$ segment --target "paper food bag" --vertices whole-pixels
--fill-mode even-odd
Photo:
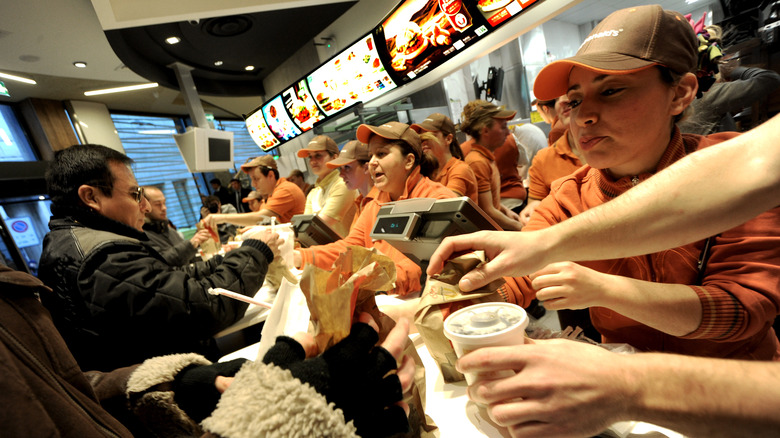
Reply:
[[[245,240],[254,238],[263,231],[270,230],[276,232],[283,241],[279,249],[279,255],[275,257],[273,261],[269,266],[266,274],[265,281],[273,290],[278,290],[282,283],[282,279],[286,279],[290,283],[296,284],[298,281],[297,277],[293,274],[290,268],[293,264],[293,254],[295,235],[291,223],[268,226],[260,225],[245,228],[240,236],[241,240]]]
[[[375,298],[376,292],[393,290],[395,278],[395,266],[390,258],[381,254],[377,250],[352,245],[335,261],[331,272],[307,264],[301,276],[300,285],[311,315],[311,324],[309,332],[313,334],[322,352],[347,336],[351,328],[354,317],[361,312],[369,312],[378,325],[380,343],[386,338],[387,334],[394,327],[395,322],[379,310]],[[410,394],[405,401],[410,405],[410,433],[405,436],[412,437],[428,437],[437,427],[431,418],[424,413],[425,399],[425,369],[413,343],[409,339],[403,354],[411,356],[416,365],[415,380]]]
[[[465,376],[455,369],[455,364],[457,357],[450,341],[443,335],[443,322],[451,314],[467,306],[484,302],[498,302],[503,301],[497,291],[504,284],[504,280],[497,280],[477,290],[466,292],[460,290],[458,283],[462,276],[484,262],[481,252],[463,255],[448,261],[440,274],[427,279],[425,287],[416,311],[414,323],[429,352],[440,368],[444,381],[450,383],[464,380]]]

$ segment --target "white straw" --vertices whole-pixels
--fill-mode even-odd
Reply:
[[[272,304],[257,300],[253,298],[234,292],[221,288],[209,288],[208,292],[213,295],[221,295],[241,301],[270,309],[272,308]]]

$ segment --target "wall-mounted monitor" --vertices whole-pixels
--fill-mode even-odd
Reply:
[[[375,31],[377,41],[383,44],[384,55],[388,57],[393,72],[399,82],[407,82],[431,70],[444,62],[475,41],[488,30],[484,25],[476,26],[468,7],[460,0],[406,0],[401,3],[386,17]]]
[[[287,111],[280,94],[262,106],[262,112],[268,126],[275,136],[281,141],[287,141],[303,133],[293,122]]]
[[[491,27],[495,27],[500,25],[526,8],[538,1],[536,0],[477,0],[477,6],[478,10]]]
[[[503,91],[504,72],[502,68],[490,67],[488,71],[486,86],[485,88],[486,96],[489,100],[501,100]]]
[[[233,132],[205,128],[189,127],[185,134],[174,134],[174,138],[190,173],[200,172],[221,171],[234,168],[233,137]]]
[[[315,123],[326,118],[314,101],[305,80],[301,80],[282,93],[282,98],[287,109],[292,118],[293,122],[304,132],[312,129]]]
[[[389,75],[379,57],[373,35],[369,34],[361,38],[341,53],[324,64],[307,76],[307,83],[318,105],[327,116],[332,115],[359,102],[366,102],[397,87]]]
[[[266,123],[262,113],[261,108],[257,108],[251,113],[245,117],[245,122],[250,135],[257,145],[264,151],[268,151],[281,144],[280,142],[272,132]]]

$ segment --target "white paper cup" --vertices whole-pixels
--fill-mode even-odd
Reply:
[[[484,347],[520,345],[524,344],[525,330],[529,323],[528,316],[523,308],[514,304],[489,302],[473,305],[462,309],[450,315],[444,322],[444,334],[452,343],[456,354],[459,358],[472,351]],[[465,373],[466,381],[470,386],[478,376],[473,373]],[[500,377],[494,374],[490,377]]]

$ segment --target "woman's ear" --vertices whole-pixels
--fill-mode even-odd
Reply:
[[[78,190],[78,194],[80,201],[90,209],[99,212],[101,207],[100,196],[102,196],[102,193],[98,193],[99,188],[87,185],[81,185]]]
[[[692,102],[696,97],[698,86],[698,81],[696,77],[693,73],[686,73],[674,87],[674,94],[671,106],[671,111],[673,116],[681,114]]]
[[[412,170],[414,167],[416,157],[413,155],[415,154],[409,153],[404,157],[404,167],[407,172]]]

